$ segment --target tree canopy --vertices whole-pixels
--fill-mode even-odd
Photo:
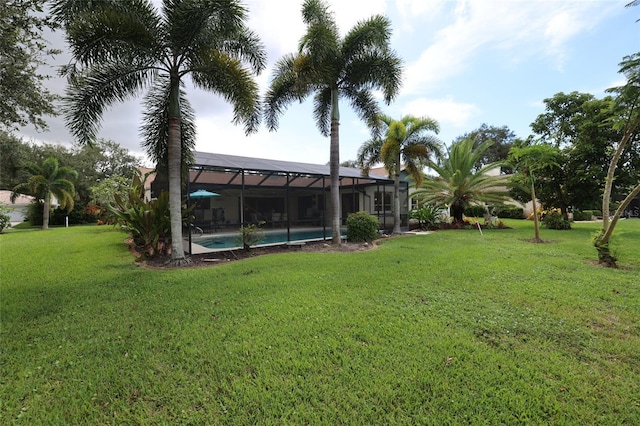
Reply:
[[[42,72],[41,66],[46,65],[46,57],[54,55],[60,51],[48,47],[42,31],[55,26],[50,18],[43,13],[43,8],[47,0],[4,0],[0,9],[0,91],[2,98],[0,105],[0,130],[11,131],[30,124],[41,131],[48,127],[42,116],[57,114],[53,104],[57,97],[44,86],[44,81],[50,77]]]

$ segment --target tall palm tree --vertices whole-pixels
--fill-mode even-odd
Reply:
[[[78,173],[70,167],[60,167],[57,158],[50,157],[45,160],[41,166],[33,164],[28,164],[27,168],[32,175],[27,182],[22,183],[13,188],[11,199],[13,203],[19,194],[24,194],[31,195],[39,199],[43,200],[43,221],[42,230],[48,229],[52,194],[58,200],[59,206],[71,210],[74,205],[75,186],[71,180],[77,178]]]
[[[65,116],[72,133],[82,143],[91,143],[95,138],[103,112],[109,106],[148,89],[145,104],[148,109],[142,131],[148,153],[158,161],[166,156],[169,184],[172,248],[172,263],[179,264],[186,261],[182,242],[181,197],[182,186],[181,171],[184,164],[182,153],[188,153],[193,144],[193,116],[182,89],[185,77],[189,75],[194,86],[220,95],[234,106],[234,123],[243,123],[247,133],[257,130],[261,115],[258,88],[253,75],[265,67],[266,59],[264,49],[256,35],[246,27],[247,10],[236,0],[163,0],[160,14],[149,0],[104,0],[92,2],[84,0],[53,0],[53,12],[65,28],[69,44],[76,62],[65,68],[69,81]]]
[[[394,223],[393,233],[400,233],[400,206],[399,193],[400,175],[403,164],[405,170],[412,179],[416,186],[420,186],[423,179],[423,167],[432,155],[441,155],[441,143],[437,138],[427,132],[439,133],[439,126],[436,120],[425,117],[419,118],[409,115],[404,116],[401,120],[397,121],[388,116],[384,115],[379,118],[383,125],[384,136],[370,139],[362,145],[359,151],[357,162],[367,176],[372,165],[383,163],[390,176],[394,178],[394,192],[393,201]]]
[[[474,140],[466,139],[452,145],[446,157],[440,155],[437,162],[430,161],[429,167],[437,173],[437,177],[429,178],[424,181],[421,188],[412,194],[412,196],[422,196],[424,201],[449,206],[451,215],[456,222],[462,222],[464,209],[469,205],[482,202],[502,202],[508,200],[508,194],[505,187],[506,179],[502,176],[489,175],[489,172],[500,167],[500,162],[487,164],[476,171],[476,165],[478,161],[493,142],[489,140],[477,145],[474,149]]]
[[[277,62],[265,102],[265,113],[267,125],[271,131],[278,127],[278,118],[292,101],[301,101],[314,92],[314,118],[321,133],[325,136],[330,136],[330,169],[332,240],[334,244],[340,244],[339,147],[339,99],[343,97],[348,100],[359,116],[372,128],[377,128],[377,117],[380,112],[372,91],[380,89],[387,104],[397,95],[401,83],[402,61],[390,47],[391,26],[389,20],[382,16],[374,16],[358,23],[342,39],[332,13],[322,0],[305,0],[302,7],[303,20],[308,29],[300,41],[298,53],[286,55]]]

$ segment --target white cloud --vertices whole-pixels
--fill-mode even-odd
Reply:
[[[521,2],[517,1],[465,1],[461,0],[450,6],[454,9],[453,21],[448,25],[437,32],[433,43],[425,47],[417,59],[407,65],[404,93],[423,94],[431,90],[440,82],[450,77],[464,72],[484,49],[491,51],[504,51],[505,61],[518,62],[524,58],[535,56],[553,57],[561,67],[565,54],[566,45],[573,38],[582,32],[594,27],[611,12],[616,5],[585,1],[553,1],[545,0]]]
[[[425,116],[430,117],[436,120],[440,123],[441,127],[445,124],[450,124],[456,127],[463,127],[469,124],[472,119],[480,114],[480,109],[475,105],[469,103],[455,102],[452,98],[436,99],[431,99],[421,98],[406,103],[402,109],[402,115],[409,114],[416,116]]]

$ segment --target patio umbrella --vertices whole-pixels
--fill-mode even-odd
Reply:
[[[219,196],[219,194],[202,189],[200,189],[196,191],[189,194],[190,198],[208,198],[215,197]]]

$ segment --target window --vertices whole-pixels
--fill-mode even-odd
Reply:
[[[384,212],[391,211],[391,192],[375,192],[374,197],[374,210],[377,212]]]

